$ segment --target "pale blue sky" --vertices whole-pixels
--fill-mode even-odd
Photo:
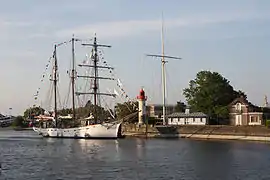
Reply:
[[[160,27],[161,12],[164,12],[165,36],[165,50],[166,54],[183,57],[182,61],[172,61],[167,65],[168,83],[168,103],[175,103],[179,100],[184,100],[182,89],[188,86],[189,80],[195,77],[196,73],[201,70],[211,70],[219,72],[231,81],[231,83],[236,89],[240,89],[247,93],[249,101],[262,106],[264,94],[270,96],[270,84],[267,80],[269,75],[270,43],[270,1],[266,0],[228,0],[224,1],[208,0],[201,1],[197,0],[162,0],[83,0],[78,1],[70,0],[47,1],[35,0],[10,0],[1,2],[0,11],[0,46],[1,50],[0,73],[1,83],[0,106],[0,112],[7,113],[9,107],[13,107],[13,114],[22,113],[24,109],[33,102],[33,95],[37,88],[41,86],[40,80],[48,58],[51,54],[53,43],[68,39],[74,34],[78,37],[87,38],[92,36],[95,31],[100,42],[113,45],[111,49],[105,51],[106,60],[116,67],[117,74],[121,79],[129,95],[135,97],[140,87],[144,86],[149,99],[148,103],[161,103],[161,88],[160,61],[144,57],[144,53],[161,53]],[[60,62],[64,70],[68,69],[69,60],[60,55]],[[44,100],[47,90],[44,86],[41,90]]]

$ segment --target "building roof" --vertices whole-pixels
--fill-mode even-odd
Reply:
[[[238,97],[240,98],[237,98],[230,103],[229,105],[230,107],[234,105],[239,102],[240,103],[245,105],[249,107],[249,111],[252,112],[262,112],[262,107],[257,106],[253,104],[243,97]]]
[[[189,117],[207,117],[207,115],[201,112],[186,113],[180,112],[177,112],[173,113],[167,116],[170,118],[174,118]]]
[[[163,104],[148,104],[145,106],[152,106],[159,107],[163,107]],[[166,107],[172,107],[173,105],[173,107],[177,105],[175,104],[166,104]]]
[[[253,106],[253,104],[248,101],[248,100],[243,97],[239,97],[235,99],[228,105],[230,106],[234,105],[239,102],[245,105],[249,106]]]

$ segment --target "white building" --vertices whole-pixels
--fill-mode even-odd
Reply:
[[[168,124],[171,125],[206,125],[207,123],[207,115],[201,112],[199,112],[189,113],[189,109],[188,111],[187,109],[185,113],[181,112],[176,112],[169,115],[168,116]]]

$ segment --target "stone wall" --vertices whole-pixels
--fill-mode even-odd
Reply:
[[[150,134],[160,135],[167,134],[180,135],[184,134],[199,135],[227,135],[246,136],[264,136],[270,137],[270,129],[264,126],[237,126],[215,125],[204,125],[206,126],[198,125],[184,125],[182,126],[152,126],[148,126],[147,130],[149,135]],[[125,124],[123,127],[123,134],[131,134],[129,133],[137,134],[135,133],[141,134],[145,134],[146,132],[146,126],[144,125],[140,127],[134,124]]]

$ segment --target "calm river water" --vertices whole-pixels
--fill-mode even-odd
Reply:
[[[151,139],[90,140],[58,139],[41,138],[37,136],[31,131],[20,132],[0,130],[0,161],[2,165],[2,171],[0,175],[0,179],[32,180],[33,179],[41,180],[68,179],[77,180],[81,179],[112,180],[142,180],[163,179],[170,180],[174,179],[179,180],[232,180],[236,179],[251,180],[270,180],[270,145],[263,143],[228,141],[201,141],[181,139],[177,140]]]

